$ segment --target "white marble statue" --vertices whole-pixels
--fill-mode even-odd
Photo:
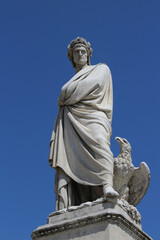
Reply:
[[[92,54],[92,50],[89,42],[82,38],[78,37],[69,44],[68,49],[68,56],[75,70],[75,74],[62,88],[58,102],[59,108],[59,112],[54,127],[50,144],[50,154],[49,158],[50,166],[56,169],[55,187],[56,199],[56,210],[69,207],[69,206],[78,205],[86,201],[93,201],[100,197],[113,198],[118,196],[118,194],[113,188],[113,172],[114,162],[113,155],[110,148],[111,128],[113,102],[112,81],[111,73],[107,65],[102,63],[95,65],[90,65],[90,59]]]

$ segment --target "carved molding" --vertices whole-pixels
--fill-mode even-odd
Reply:
[[[57,224],[51,225],[51,224],[43,228],[35,230],[32,234],[32,236],[31,236],[33,240],[38,238],[43,237],[50,235],[54,235],[54,234],[72,229],[79,228],[77,227],[82,227],[87,225],[96,223],[100,222],[105,221],[108,223],[116,224],[117,225],[123,229],[125,228],[126,231],[131,235],[135,235],[139,237],[139,239],[147,240],[151,240],[151,238],[137,227],[134,225],[121,215],[119,214],[114,214],[109,213],[101,214],[103,213],[99,214],[95,214],[85,217],[78,218],[73,220],[69,220],[65,222]]]

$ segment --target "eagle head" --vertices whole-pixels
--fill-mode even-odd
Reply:
[[[132,149],[130,144],[125,138],[117,137],[116,136],[115,141],[116,139],[120,147],[120,152],[119,157],[121,157],[127,160],[131,161],[131,153]]]

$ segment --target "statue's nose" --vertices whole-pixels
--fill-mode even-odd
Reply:
[[[80,51],[79,50],[79,55],[82,56],[82,52]]]

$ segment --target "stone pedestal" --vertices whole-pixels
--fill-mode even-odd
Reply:
[[[68,209],[64,209],[60,211],[50,214],[48,218],[47,224],[39,227],[32,233],[32,240],[68,240],[72,239],[77,240],[141,240],[139,239],[148,240],[152,240],[147,234],[142,231],[140,222],[139,213],[126,207],[121,201],[117,202],[105,202],[102,200],[98,201],[84,203],[79,206],[71,207]]]

